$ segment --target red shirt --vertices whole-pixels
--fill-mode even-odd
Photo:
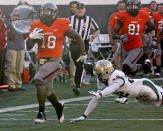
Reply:
[[[156,13],[153,13],[152,17],[154,20],[154,22],[156,26],[157,33],[161,32],[160,31],[163,27],[163,16],[160,16],[162,15],[158,12],[154,12]]]
[[[140,10],[136,17],[131,16],[126,12],[128,11],[122,11],[118,12],[118,20],[119,20],[123,23],[122,30],[122,34],[127,34],[128,36],[128,42],[122,42],[122,48],[127,49],[125,50],[130,50],[135,48],[139,48],[143,46],[142,39],[142,34],[144,30],[144,28],[146,24],[149,19],[149,14],[147,12]]]
[[[8,32],[3,22],[1,20],[0,23],[0,50],[4,49],[5,46],[7,42],[6,35],[7,37],[7,32]]]
[[[112,26],[112,33],[114,31],[114,27],[117,23],[118,19],[118,12],[116,12],[112,14],[109,19],[108,24],[108,25]],[[120,35],[121,33],[121,29],[119,33]]]
[[[57,58],[62,56],[62,48],[65,37],[64,35],[66,31],[72,28],[72,25],[71,27],[69,19],[63,18],[57,18],[51,26],[49,27],[41,22],[42,21],[36,20],[38,21],[33,21],[31,27],[30,31],[32,32],[35,28],[39,28],[43,29],[44,37],[44,38],[43,42],[39,43],[38,44],[38,50],[37,57],[40,58]]]

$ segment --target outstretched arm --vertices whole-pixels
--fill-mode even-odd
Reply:
[[[107,96],[113,93],[122,85],[123,81],[123,79],[121,82],[121,80],[118,82],[116,82],[111,85],[103,90],[101,91],[93,92],[95,91],[91,91],[89,92],[92,96],[93,94],[93,96],[86,109],[83,115],[75,119],[73,119],[72,118],[71,123],[75,123],[86,119],[87,116],[95,110],[97,105],[99,101],[102,97]]]
[[[70,29],[66,31],[64,35],[72,39],[75,39],[79,45],[80,46],[80,50],[82,55],[86,55],[85,49],[85,45],[84,42],[80,36],[75,30],[71,29]]]

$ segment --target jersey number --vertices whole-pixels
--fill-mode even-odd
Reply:
[[[134,25],[136,24],[129,24],[128,27],[128,34],[131,35],[139,35],[140,29],[140,24]],[[137,29],[137,33],[136,31]]]
[[[129,93],[126,93],[121,91],[116,93],[118,96],[124,97],[128,97],[129,95]]]
[[[163,28],[163,21],[158,21],[158,28],[161,29]]]
[[[47,48],[52,49],[54,49],[56,45],[56,36],[52,35],[50,35],[49,37],[48,35]],[[45,48],[45,38],[44,38],[42,43],[41,48]]]

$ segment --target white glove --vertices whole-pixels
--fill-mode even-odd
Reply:
[[[44,33],[41,33],[43,30],[44,29],[36,28],[33,30],[34,31],[30,33],[29,36],[30,39],[42,39],[44,37]]]
[[[115,102],[123,104],[128,104],[128,99],[124,97],[120,98],[116,98],[115,101]]]
[[[97,99],[101,98],[102,96],[103,95],[99,92],[89,91],[87,92],[90,93],[92,95],[96,96]]]
[[[126,43],[127,41],[128,43],[128,36],[126,35],[121,35],[120,38],[120,40]]]
[[[82,61],[80,62],[85,62],[87,59],[87,55],[82,55],[75,61],[77,62]]]
[[[86,117],[82,116],[79,117],[74,119],[73,119],[70,121],[73,125],[74,123],[82,121],[86,119]]]

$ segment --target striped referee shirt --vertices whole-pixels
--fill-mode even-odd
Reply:
[[[97,24],[94,20],[94,19],[89,16],[87,16],[81,17],[81,18],[75,15],[71,16],[69,18],[72,25],[72,27],[75,31],[79,33],[79,34],[82,38],[84,40],[89,40],[90,32],[92,28],[95,32],[96,31],[99,30],[99,26]]]

